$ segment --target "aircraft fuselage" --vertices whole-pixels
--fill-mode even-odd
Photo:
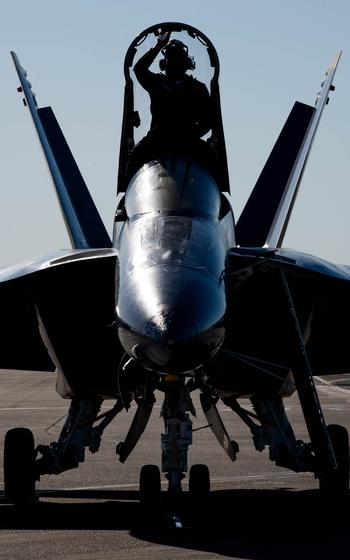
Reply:
[[[219,348],[225,335],[224,323],[226,308],[226,301],[224,281],[225,256],[233,235],[233,219],[231,232],[223,228],[219,219],[220,203],[220,193],[215,183],[205,169],[195,163],[182,159],[168,159],[161,162],[152,162],[144,166],[131,181],[125,196],[125,206],[128,219],[114,240],[119,254],[119,269],[116,307],[119,327],[118,331],[120,340],[127,353],[156,371],[180,373],[189,372],[205,363]]]

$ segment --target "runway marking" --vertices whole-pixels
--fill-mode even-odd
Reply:
[[[307,477],[313,476],[312,473],[267,473],[263,474],[241,476],[225,477],[219,477],[211,478],[211,483],[234,482],[246,480],[250,480],[279,479],[298,477],[302,476]],[[138,488],[140,483],[126,483],[124,484],[90,486],[74,487],[70,488],[44,489],[39,489],[38,494],[47,494],[63,492],[85,491],[92,490],[109,490],[127,488]],[[161,486],[167,485],[168,481],[161,481]],[[188,481],[184,480],[183,484],[188,484]]]
[[[44,407],[14,407],[4,408],[0,408],[0,412],[7,411],[25,411],[44,410],[68,410],[68,407],[48,407],[42,406]]]
[[[5,411],[25,411],[46,410],[66,410],[68,413],[69,405],[68,403],[67,406],[48,406],[26,407],[15,407],[17,406],[12,407],[0,408],[0,412]],[[101,409],[108,409],[113,408],[109,405],[106,405],[101,407]],[[131,407],[132,409],[136,408],[136,404],[135,407]]]
[[[349,397],[350,395],[350,391],[341,387],[334,385],[328,381],[321,378],[317,376],[314,376],[314,379],[318,380],[321,384],[321,386],[323,385],[327,386],[327,387],[339,392],[346,393]]]

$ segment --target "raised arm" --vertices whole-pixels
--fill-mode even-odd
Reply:
[[[142,86],[146,89],[148,89],[149,82],[154,74],[148,69],[151,65],[164,46],[168,43],[170,36],[170,32],[168,32],[158,36],[156,45],[149,50],[138,60],[134,66],[134,71],[137,79]]]

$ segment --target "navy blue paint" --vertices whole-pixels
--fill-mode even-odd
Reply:
[[[74,216],[72,216],[70,211],[65,207],[64,201],[58,192],[60,200],[69,228],[72,240],[76,248],[86,248],[86,244],[82,245],[79,234],[75,230],[75,222],[78,222],[80,230],[82,230],[89,248],[94,248],[111,247],[112,243],[82,176],[53,112],[50,106],[38,109],[38,113],[56,162],[63,179],[64,184],[72,206],[74,211]]]
[[[236,242],[242,247],[260,247],[264,245],[286,187],[289,178],[301,147],[306,133],[315,110],[312,106],[296,102],[279,136],[236,225]]]

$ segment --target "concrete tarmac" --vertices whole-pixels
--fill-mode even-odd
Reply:
[[[188,498],[186,478],[181,503],[168,505],[164,483],[164,507],[160,517],[154,512],[141,512],[138,502],[138,482],[141,465],[148,463],[160,465],[160,436],[163,426],[159,415],[162,402],[160,394],[157,399],[149,424],[138,445],[125,464],[120,463],[115,453],[115,445],[126,436],[134,411],[122,412],[106,430],[100,451],[94,455],[87,451],[85,461],[80,467],[57,476],[43,476],[38,486],[39,503],[31,507],[19,507],[6,503],[4,496],[2,470],[0,476],[0,559],[126,559],[199,560],[232,558],[237,559],[348,559],[350,554],[349,501],[343,504],[325,504],[320,500],[317,482],[311,474],[298,474],[275,466],[268,458],[268,450],[258,453],[253,446],[250,431],[233,412],[222,404],[218,407],[231,438],[238,442],[240,449],[237,461],[232,463],[221,448],[208,427],[194,432],[194,442],[189,453],[189,464],[206,463],[210,470],[212,491],[208,503],[196,509]],[[36,444],[57,440],[69,403],[55,394],[55,376],[51,374],[0,370],[0,452],[2,457],[4,436],[7,430],[14,427],[27,427],[33,430]],[[327,422],[345,425],[350,431],[350,396],[348,376],[317,380],[319,397]],[[307,432],[297,396],[285,400],[286,409],[297,437],[307,441]],[[198,414],[193,420],[194,429],[207,425],[196,394],[193,400]],[[105,401],[104,407],[113,406],[113,401]],[[242,400],[241,404],[248,407],[250,403]]]

